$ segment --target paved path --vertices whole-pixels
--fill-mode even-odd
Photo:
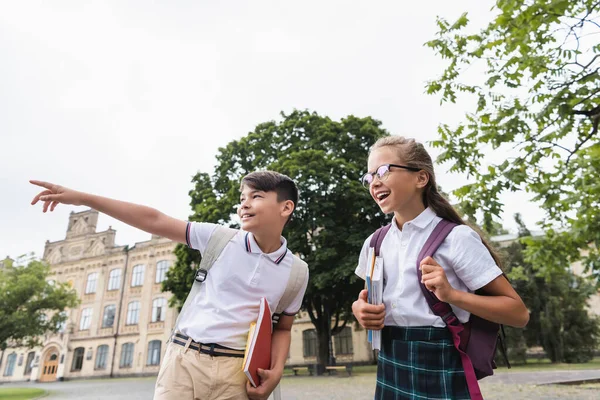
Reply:
[[[600,370],[582,370],[578,371],[557,371],[500,373],[481,382],[482,392],[486,400],[498,400],[539,399],[552,400],[567,399],[596,400],[600,398],[600,384],[571,386],[557,385],[539,385],[558,379],[571,379],[600,378]],[[131,379],[95,380],[79,380],[47,384],[29,383],[2,385],[2,387],[13,386],[43,388],[51,393],[44,400],[72,400],[76,399],[95,400],[147,400],[152,399],[155,378],[129,378]],[[334,400],[373,399],[375,384],[375,375],[371,373],[348,377],[285,377],[282,382],[282,392],[284,400]]]

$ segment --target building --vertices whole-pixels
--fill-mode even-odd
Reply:
[[[33,349],[19,348],[7,348],[0,358],[0,382],[33,380],[46,382],[78,378],[156,375],[170,335],[177,317],[177,311],[167,306],[171,294],[161,292],[161,284],[169,267],[175,263],[174,251],[176,244],[168,239],[155,236],[130,248],[115,244],[116,231],[110,228],[102,232],[95,232],[99,213],[93,210],[70,214],[66,236],[62,241],[46,242],[43,258],[51,265],[50,279],[57,282],[66,282],[79,292],[81,303],[77,309],[68,310],[68,320],[58,334],[44,336],[42,347]],[[366,331],[353,322],[333,338],[334,353],[338,362],[366,363],[374,360],[366,339]],[[316,363],[317,336],[307,313],[301,312],[292,329],[292,341],[288,362],[291,366]]]

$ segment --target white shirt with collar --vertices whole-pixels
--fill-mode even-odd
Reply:
[[[431,311],[421,290],[417,275],[416,266],[417,258],[427,239],[441,219],[428,207],[415,219],[405,223],[401,231],[394,218],[392,226],[382,242],[380,254],[383,258],[385,285],[383,295],[383,301],[386,308],[385,325],[409,327],[423,326],[446,327],[445,323]],[[478,235],[474,230],[466,225],[459,225],[453,229],[433,256],[435,260],[444,270],[449,282],[453,288],[471,293],[489,283],[502,273]],[[365,280],[368,251],[372,234],[364,243],[355,273]],[[467,322],[471,313],[452,305],[454,312],[461,322]]]
[[[209,271],[207,277],[196,296],[191,302],[185,314],[180,317],[179,330],[197,342],[209,344],[214,343],[230,348],[240,350],[245,349],[248,331],[251,323],[257,321],[260,298],[265,296],[273,313],[284,293],[290,275],[293,256],[288,250],[285,238],[281,238],[281,247],[273,253],[265,254],[261,251],[252,234],[240,230],[224,249]],[[189,222],[187,228],[187,246],[200,251],[202,255],[217,224]],[[308,282],[308,275],[304,285],[289,307],[283,312],[287,315],[294,315],[299,311]]]

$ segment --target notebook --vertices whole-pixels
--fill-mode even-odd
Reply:
[[[271,347],[272,325],[271,312],[268,303],[265,298],[261,298],[258,317],[256,322],[251,323],[249,332],[247,342],[243,364],[243,370],[252,386],[257,387],[260,383],[260,379],[257,372],[259,368],[266,370],[270,369],[271,357]]]

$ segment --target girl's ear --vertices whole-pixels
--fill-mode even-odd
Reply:
[[[421,170],[417,172],[417,187],[421,189],[426,187],[429,181],[429,176],[427,172],[423,170]]]

